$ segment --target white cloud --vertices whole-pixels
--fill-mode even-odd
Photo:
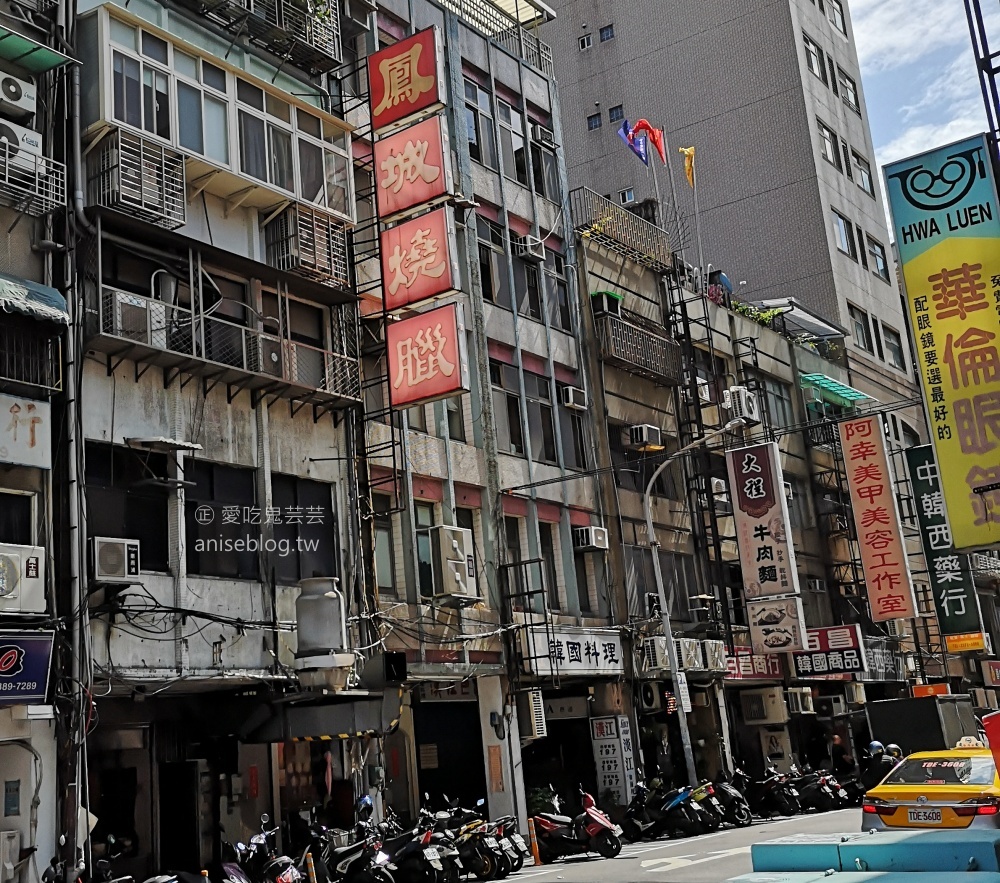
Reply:
[[[926,113],[943,108],[954,116],[957,109],[964,111],[973,105],[977,107],[981,105],[982,95],[971,51],[962,50],[951,63],[945,66],[940,74],[927,85],[921,97],[914,104],[902,105],[899,109],[903,122],[915,120]]]
[[[863,68],[869,71],[885,71],[905,66],[943,48],[969,44],[970,37],[962,3],[937,0],[855,0],[850,5],[859,57]]]
[[[986,128],[984,116],[980,107],[963,109],[958,115],[944,121],[915,125],[904,130],[891,142],[877,149],[878,161],[882,165],[981,133]]]

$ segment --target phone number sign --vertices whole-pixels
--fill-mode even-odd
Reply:
[[[40,704],[45,702],[47,690],[54,636],[54,632],[0,631],[0,705],[19,704]]]

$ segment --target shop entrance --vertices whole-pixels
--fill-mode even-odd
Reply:
[[[601,804],[602,797],[598,792],[597,772],[594,760],[589,718],[547,720],[548,736],[523,746],[522,753],[526,798],[529,812],[549,810],[548,806],[537,806],[548,792],[550,783],[565,802],[564,810],[571,813],[580,811],[578,792],[580,785]]]
[[[444,793],[452,800],[458,798],[462,806],[474,807],[477,801],[488,797],[478,703],[467,701],[428,701],[420,699],[415,692],[413,710],[420,802],[425,792],[430,794],[432,805],[437,807]]]

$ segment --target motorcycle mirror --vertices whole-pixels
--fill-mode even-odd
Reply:
[[[484,798],[480,798],[477,802],[476,805],[477,807],[481,807],[485,805],[485,801],[486,802]]]
[[[424,791],[424,798],[426,802],[429,802],[430,800],[429,792]]]
[[[246,844],[242,842],[238,842],[236,845],[236,848],[238,852],[244,852],[247,848]]]
[[[263,813],[260,818],[262,825],[266,825],[270,821],[270,817],[267,813]]]

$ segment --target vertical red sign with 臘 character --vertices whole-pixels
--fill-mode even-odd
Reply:
[[[385,307],[387,311],[397,310],[457,290],[459,274],[455,258],[454,237],[454,225],[448,208],[444,207],[381,232],[380,248]]]
[[[450,304],[398,322],[389,322],[386,333],[389,368],[389,394],[392,407],[399,408],[443,398],[469,391],[469,371],[462,308],[457,304]]]
[[[379,140],[374,146],[376,197],[379,215],[384,220],[413,208],[427,204],[451,193],[452,187],[448,141],[443,116],[437,115]]]
[[[433,111],[445,105],[445,86],[443,44],[437,28],[432,27],[421,31],[406,39],[378,51],[368,59],[368,64],[372,126],[376,132],[388,126],[400,123],[418,114]]]
[[[876,415],[844,420],[838,426],[843,453],[870,608],[873,622],[916,617],[916,605],[896,501],[894,486],[881,419]]]

